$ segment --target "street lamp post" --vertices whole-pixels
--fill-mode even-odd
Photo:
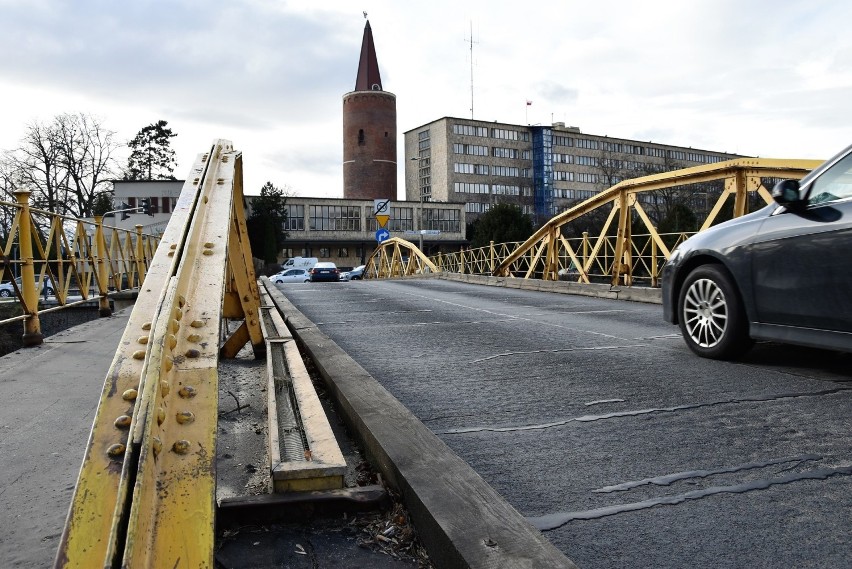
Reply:
[[[423,192],[422,188],[419,183],[419,171],[418,172],[417,181],[417,185],[419,197],[419,221],[418,225],[419,229],[419,248],[422,253],[423,251]],[[412,157],[411,160],[416,162],[420,161],[420,157]],[[417,165],[419,170],[419,164],[418,165]]]

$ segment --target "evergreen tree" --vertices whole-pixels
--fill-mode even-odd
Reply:
[[[129,180],[153,180],[157,179],[174,180],[173,172],[176,164],[174,151],[170,146],[170,139],[177,135],[169,129],[165,120],[160,120],[155,123],[142,128],[128,144],[131,149],[125,176]]]
[[[487,246],[491,240],[498,243],[524,241],[533,233],[533,225],[529,216],[525,215],[518,206],[507,204],[497,204],[478,219],[474,226],[474,231],[471,237],[471,248]]]
[[[261,189],[261,194],[252,198],[251,212],[246,221],[247,230],[253,257],[259,258],[270,264],[276,263],[280,252],[288,235],[284,228],[287,216],[286,199],[287,195],[285,191],[274,186],[271,182],[267,182]]]

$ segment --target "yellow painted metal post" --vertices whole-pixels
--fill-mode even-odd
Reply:
[[[735,187],[735,199],[733,217],[740,217],[745,214],[746,210],[747,196],[746,178],[744,173],[742,170],[738,170],[735,175],[734,179]]]
[[[619,218],[616,235],[612,265],[611,285],[615,286],[618,285],[619,278],[621,274],[621,264],[624,251],[625,241],[625,233],[628,222],[627,207],[627,197],[626,192],[621,191],[617,197],[616,206],[618,208]]]
[[[655,287],[659,286],[659,275],[657,257],[658,259],[658,249],[656,240],[652,238],[651,241],[651,286]],[[657,229],[655,226],[654,230],[656,233]]]
[[[146,274],[145,250],[143,240],[142,230],[143,226],[140,224],[135,224],[136,236],[135,258],[137,269],[137,273],[139,281],[140,288],[144,282]]]
[[[102,216],[94,216],[95,224],[95,260],[97,273],[98,277],[97,281],[99,297],[99,317],[109,317],[112,313],[109,305],[107,280],[108,276],[106,261],[108,256],[106,242],[103,233]]]
[[[464,274],[465,272],[465,260],[464,249],[463,249],[461,250],[460,251],[460,274]]]
[[[21,292],[24,310],[29,314],[24,321],[23,345],[27,347],[43,344],[43,336],[40,329],[40,321],[38,315],[38,298],[33,256],[32,235],[32,227],[30,214],[29,201],[30,191],[17,191],[13,192],[20,207],[19,234],[20,257],[22,262],[21,271]]]
[[[491,239],[489,247],[490,254],[489,269],[489,274],[493,276],[495,265],[495,258],[494,241]]]

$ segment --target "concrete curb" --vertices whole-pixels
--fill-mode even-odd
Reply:
[[[487,286],[493,286],[563,294],[570,294],[617,300],[623,300],[658,304],[662,304],[662,292],[660,288],[619,286],[615,287],[604,284],[588,284],[565,281],[546,281],[538,279],[528,279],[474,275],[443,272],[423,275],[415,275],[397,278],[409,279],[414,278],[434,278]]]
[[[280,291],[272,290],[270,295],[299,343],[307,350],[327,384],[340,412],[372,463],[392,486],[400,492],[421,539],[437,568],[487,568],[506,567],[519,568],[576,569],[575,565],[566,557],[443,442],[369,374],[293,306]]]

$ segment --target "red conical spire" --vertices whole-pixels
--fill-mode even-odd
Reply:
[[[355,91],[362,91],[383,90],[376,55],[371,29],[369,21],[367,21],[364,32],[361,50],[358,73],[356,80]]]

